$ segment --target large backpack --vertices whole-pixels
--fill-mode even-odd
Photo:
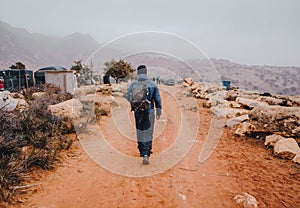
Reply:
[[[131,110],[134,111],[138,110],[143,111],[149,110],[150,109],[149,92],[148,86],[149,80],[145,80],[143,81],[136,81],[133,85],[132,90],[131,88],[130,98]]]

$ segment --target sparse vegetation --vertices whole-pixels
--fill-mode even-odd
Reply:
[[[10,201],[19,190],[15,188],[24,181],[24,177],[30,170],[31,172],[33,166],[45,169],[52,169],[55,161],[57,161],[59,154],[61,150],[70,148],[72,141],[68,136],[63,134],[73,132],[72,128],[67,131],[61,131],[62,121],[60,118],[53,115],[47,109],[48,106],[71,98],[69,94],[57,94],[60,90],[52,85],[46,85],[44,88],[45,96],[34,100],[32,97],[32,93],[36,91],[36,89],[29,89],[23,92],[24,96],[27,100],[29,104],[29,108],[21,112],[10,112],[0,109],[0,133],[0,201],[5,202]]]

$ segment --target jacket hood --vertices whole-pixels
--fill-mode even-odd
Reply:
[[[149,77],[145,74],[139,74],[136,78],[136,80],[140,81],[145,80],[149,80]]]

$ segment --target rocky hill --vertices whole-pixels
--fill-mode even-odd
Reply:
[[[291,67],[269,66],[265,65],[261,66],[257,65],[247,65],[235,63],[222,59],[204,59],[200,60],[196,59],[191,59],[182,61],[166,55],[149,53],[145,55],[139,55],[127,58],[127,61],[131,62],[135,66],[141,63],[144,63],[149,66],[152,66],[153,70],[150,72],[150,76],[155,76],[159,75],[164,79],[172,78],[179,79],[177,78],[192,77],[194,80],[201,81],[206,78],[210,80],[230,80],[232,86],[238,87],[242,89],[263,92],[268,92],[273,94],[286,95],[300,95],[300,67]],[[215,67],[216,72],[213,72]]]
[[[60,65],[68,67],[76,60],[85,58],[91,54],[99,45],[92,37],[86,34],[75,33],[65,37],[53,37],[35,33],[29,33],[26,29],[13,27],[2,21],[0,21],[0,69],[6,69],[14,63],[19,61],[24,62],[27,68],[35,69],[43,66],[52,65]]]

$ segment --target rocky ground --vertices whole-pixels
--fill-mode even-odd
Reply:
[[[299,98],[270,95],[259,95],[258,93],[235,90],[229,92],[218,86],[205,86],[187,79],[184,86],[161,86],[164,110],[163,118],[156,122],[153,149],[154,153],[149,166],[143,167],[136,148],[132,114],[123,96],[127,85],[114,87],[102,86],[95,89],[80,89],[72,102],[77,107],[70,110],[62,105],[52,107],[52,112],[65,116],[73,116],[78,133],[78,140],[69,152],[65,152],[62,163],[52,172],[37,172],[32,183],[41,184],[33,188],[31,193],[21,195],[12,207],[296,207],[300,207],[299,192],[300,184],[299,180],[300,168],[297,163],[299,131]],[[107,152],[97,145],[100,140],[113,147],[113,152]],[[119,163],[114,152],[121,153],[128,158]],[[184,147],[190,148],[185,155],[180,150]],[[169,162],[175,163],[169,168],[164,169]],[[183,157],[177,162],[172,159],[179,157]],[[140,177],[142,173],[148,173],[148,176]],[[206,153],[203,158],[203,147]],[[188,131],[196,127],[196,131]],[[110,164],[118,164],[115,166],[107,166]],[[174,144],[180,145],[173,149]]]

